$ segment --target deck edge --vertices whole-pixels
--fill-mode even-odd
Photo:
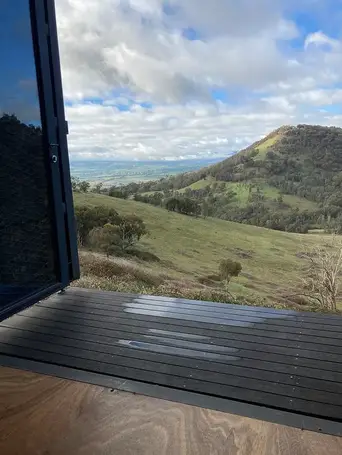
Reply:
[[[337,436],[342,436],[342,423],[270,408],[206,395],[143,382],[106,375],[37,361],[0,354],[0,366],[14,368],[32,372],[95,385],[148,396],[151,397],[219,411],[254,419],[320,433]]]

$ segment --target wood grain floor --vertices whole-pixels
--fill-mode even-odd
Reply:
[[[342,438],[334,437],[300,430],[209,410],[104,388],[87,384],[65,380],[7,368],[0,368],[0,454],[5,455],[149,455],[320,455],[342,455]]]

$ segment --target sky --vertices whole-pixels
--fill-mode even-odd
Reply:
[[[37,92],[36,73],[31,33],[29,5],[27,0],[16,0],[16,2],[9,0],[2,0],[1,4],[0,25],[0,60],[1,64],[0,79],[0,113],[5,112],[11,114],[16,114],[24,123],[32,123],[36,125],[40,125],[40,119],[39,104]]]
[[[133,160],[223,157],[250,144],[282,125],[303,123],[342,126],[342,0],[66,0],[56,0],[57,19],[66,115],[69,125],[69,149],[72,158],[96,158]],[[0,108],[9,93],[21,99],[35,95],[36,88],[31,83],[33,66],[21,59],[12,60],[11,67],[0,75],[0,87],[7,87],[0,94]],[[13,33],[24,51],[27,42],[17,18]],[[8,18],[2,21],[0,33],[5,34],[10,22]],[[16,61],[20,63],[20,75],[13,77]],[[26,113],[27,119],[35,120],[33,112]],[[0,61],[11,61],[4,54]],[[13,90],[9,90],[9,81],[13,81]],[[18,0],[23,6],[28,0]],[[4,0],[10,7],[14,2]]]

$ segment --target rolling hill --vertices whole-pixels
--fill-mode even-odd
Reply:
[[[209,215],[223,219],[281,230],[297,232],[306,232],[311,228],[318,228],[340,230],[342,225],[341,209],[342,205],[342,128],[305,125],[283,126],[247,148],[219,163],[194,172],[186,173],[162,179],[155,182],[146,182],[132,187],[128,186],[121,189],[131,195],[138,193],[144,197],[143,201],[154,203],[154,199],[161,204],[171,196],[188,197],[209,208]],[[163,195],[155,198],[157,192]]]
[[[207,278],[217,273],[220,260],[228,258],[238,261],[242,264],[242,274],[231,282],[229,289],[239,302],[246,302],[250,304],[283,307],[296,306],[284,295],[293,294],[300,282],[300,278],[306,263],[301,254],[322,240],[320,236],[288,233],[235,223],[212,218],[193,218],[139,202],[90,193],[74,193],[75,206],[85,205],[94,206],[103,205],[114,209],[121,215],[135,214],[143,219],[150,233],[140,243],[139,247],[159,257],[160,262],[148,262],[135,258],[109,258],[81,250],[82,277],[78,285],[85,287],[90,287],[127,292],[157,294],[207,300],[226,301],[230,299],[223,291],[221,285]]]

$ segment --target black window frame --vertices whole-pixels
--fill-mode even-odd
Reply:
[[[31,26],[37,81],[45,155],[46,159],[47,178],[49,183],[49,200],[52,205],[51,209],[52,227],[54,231],[53,240],[53,247],[56,258],[55,266],[56,274],[56,283],[50,286],[38,290],[11,304],[0,309],[0,321],[69,285],[71,281],[77,279],[80,275],[77,244],[77,240],[69,162],[67,139],[68,128],[65,116],[58,44],[56,18],[54,0],[28,0],[30,8]]]

